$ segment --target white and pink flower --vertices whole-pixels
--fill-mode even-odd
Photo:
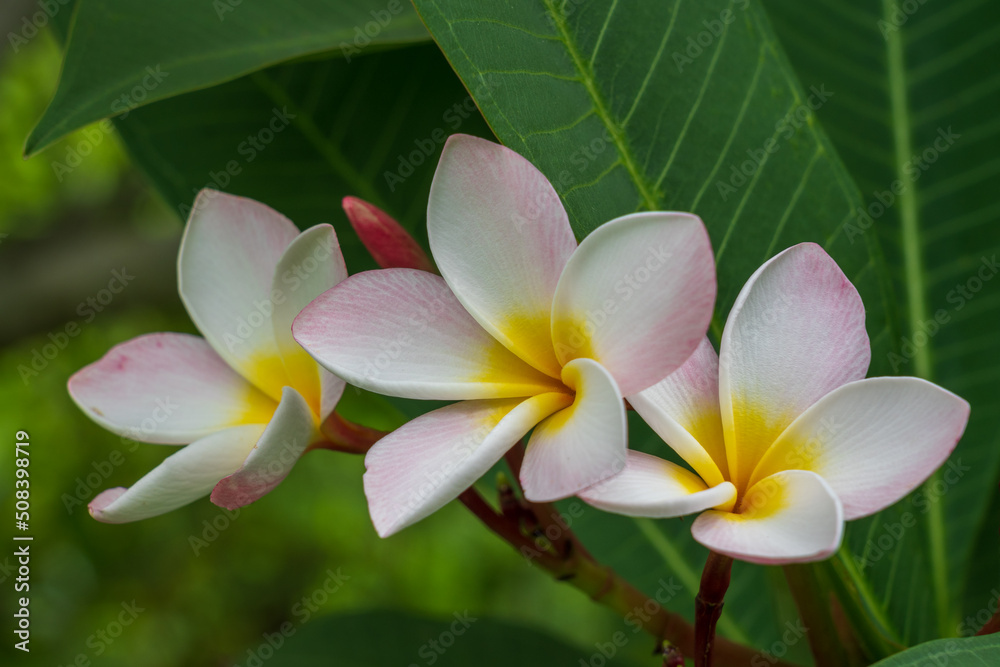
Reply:
[[[819,560],[830,556],[841,543],[844,521],[870,515],[896,502],[918,486],[947,459],[964,430],[969,414],[968,402],[930,382],[910,377],[865,378],[871,355],[861,297],[833,260],[818,245],[805,243],[786,250],[765,263],[747,282],[732,308],[721,341],[719,357],[707,339],[677,372],[629,400],[638,412],[694,471],[644,453],[630,451],[624,472],[579,494],[585,501],[600,508],[627,515],[664,518],[702,512],[692,525],[693,537],[713,551],[750,562],[770,564]]]
[[[179,290],[187,311],[204,337],[175,333],[148,334],[118,345],[103,358],[79,371],[69,381],[69,393],[81,409],[98,424],[124,437],[145,442],[185,446],[129,488],[112,488],[101,493],[89,504],[90,513],[101,522],[122,523],[162,514],[211,493],[212,502],[231,509],[254,501],[278,485],[308,446],[323,440],[318,427],[333,410],[344,389],[344,382],[318,366],[291,338],[291,321],[309,301],[347,276],[336,234],[330,225],[319,225],[301,233],[290,220],[263,204],[248,199],[206,190],[199,195],[187,224],[178,259]]]
[[[482,139],[457,134],[448,140],[434,178],[428,208],[428,241],[442,275],[402,268],[365,272],[348,278],[310,304],[292,325],[295,337],[319,363],[351,384],[394,397],[460,401],[419,417],[376,443],[367,456],[364,483],[373,522],[380,535],[387,536],[435,511],[469,487],[533,428],[520,477],[526,497],[537,502],[567,497],[621,470],[628,449],[624,397],[648,388],[678,368],[697,347],[710,322],[716,287],[711,246],[701,219],[686,213],[650,212],[624,216],[599,227],[578,245],[558,195],[540,172],[513,151]]]

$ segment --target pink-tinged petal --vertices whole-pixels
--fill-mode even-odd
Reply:
[[[627,451],[627,426],[625,410],[618,387],[610,373],[594,360],[578,358],[563,367],[562,378],[564,385],[576,391],[573,403],[540,423],[531,435],[524,458],[520,478],[525,497],[532,502],[546,502],[567,497],[619,472],[624,468]]]
[[[309,445],[321,439],[314,414],[305,399],[292,387],[284,387],[282,400],[271,421],[241,466],[237,471],[218,482],[211,494],[211,501],[217,505],[229,509],[245,506],[259,499],[274,489],[288,474],[301,455]]]
[[[367,454],[364,486],[373,523],[379,535],[386,537],[422,519],[454,499],[490,469],[510,447],[538,422],[573,400],[566,394],[548,393],[525,399],[503,399],[460,402],[425,414],[379,440]]]
[[[606,511],[631,516],[655,518],[672,518],[699,512],[715,507],[727,510],[732,508],[737,496],[736,488],[728,481],[709,488],[700,477],[677,465],[644,453],[630,450],[624,471],[579,493],[579,497],[589,504]]]
[[[350,223],[364,245],[381,268],[408,268],[432,272],[437,272],[430,259],[413,237],[393,218],[379,208],[359,198],[348,196],[343,199],[342,205]]]
[[[275,269],[271,292],[274,309],[272,320],[276,343],[292,386],[296,388],[317,415],[323,418],[332,410],[343,391],[344,382],[328,373],[323,373],[326,377],[321,379],[321,369],[293,338],[291,329],[294,319],[314,299],[346,278],[347,272],[335,230],[329,225],[318,225],[303,232],[288,246]]]
[[[947,460],[965,429],[970,409],[966,401],[932,383],[913,377],[883,377],[857,381],[838,388],[814,404],[788,427],[764,456],[752,478],[760,479],[782,470],[793,469],[810,470],[820,475],[837,494],[843,504],[846,519],[851,520],[872,514],[898,501],[917,487]]]
[[[265,425],[257,424],[229,428],[196,441],[173,454],[129,488],[113,488],[98,494],[88,506],[91,515],[99,521],[107,523],[124,523],[156,516],[188,504],[209,494],[218,481],[238,469],[264,431]]]
[[[639,393],[628,397],[629,402],[657,434],[693,468],[708,485],[717,486],[729,477],[719,404],[718,383],[718,357],[709,340],[705,337],[696,350],[681,367],[659,383]]]
[[[516,357],[481,327],[464,309],[441,277],[425,272],[408,269],[386,269],[355,274],[312,302],[296,320],[292,328],[296,340],[324,367],[351,384],[383,394],[411,398],[451,400],[528,396],[561,388],[557,380],[540,373]]]
[[[68,389],[73,400],[92,420],[116,434],[139,441],[168,444],[185,444],[231,426],[250,423],[267,423],[278,404],[257,389],[229,367],[203,338],[186,334],[158,333],[144,335],[113,347],[104,357],[77,372],[69,380]]]
[[[839,547],[843,536],[844,516],[840,501],[827,483],[819,476],[809,471],[784,471],[763,479],[751,488],[741,502],[742,511],[738,514],[711,509],[698,517],[692,525],[692,533],[696,540],[713,551],[749,562],[770,565],[815,561],[829,558]]]
[[[204,336],[226,362],[276,401],[280,399],[281,388],[289,383],[276,345],[271,318],[274,307],[271,291],[275,269],[285,250],[299,234],[293,222],[269,207],[256,201],[211,190],[202,190],[195,202],[183,237],[178,262],[180,295],[192,319]]]
[[[865,377],[870,359],[870,344],[865,328],[865,310],[859,294],[831,257],[818,245],[804,242],[779,254],[760,267],[742,289],[730,313],[720,345],[720,399],[731,479],[742,489],[761,456],[789,424],[816,401],[839,386]]]
[[[552,314],[552,334],[558,359],[562,364],[577,358],[591,358],[602,364],[614,377],[625,396],[635,394],[655,384],[681,366],[705,336],[712,315],[716,290],[714,262],[708,234],[700,218],[683,213],[652,212],[632,214],[610,221],[589,235],[569,260],[557,287]]]
[[[432,254],[447,282],[466,309],[488,331],[524,361],[555,378],[561,371],[553,350],[550,329],[551,306],[559,276],[577,244],[564,209],[556,193],[544,176],[529,161],[507,148],[485,140],[465,135],[453,135],[445,144],[431,189],[428,207],[428,233]]]

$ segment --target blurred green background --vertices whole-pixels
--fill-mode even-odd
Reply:
[[[531,567],[455,504],[390,540],[379,540],[369,522],[361,485],[362,458],[320,451],[306,456],[277,490],[234,516],[204,500],[161,517],[126,525],[104,525],[89,518],[85,503],[103,488],[129,485],[175,450],[169,446],[124,443],[86,419],[64,389],[70,375],[120,342],[149,331],[194,331],[176,293],[175,260],[182,224],[133,167],[112,134],[61,181],[52,167],[83,134],[77,133],[30,160],[21,159],[24,139],[50,99],[59,74],[59,48],[45,32],[14,54],[7,50],[0,62],[0,303],[4,316],[0,324],[0,430],[12,451],[15,431],[24,429],[31,435],[32,635],[30,657],[13,651],[6,635],[0,651],[3,664],[70,665],[81,654],[98,666],[244,665],[247,650],[287,621],[302,621],[300,600],[322,587],[330,569],[350,578],[315,614],[394,607],[444,619],[464,610],[541,628],[584,647],[621,629],[621,619],[593,604],[581,604],[582,595]],[[93,315],[82,305],[106,286],[112,270],[124,268],[137,277],[120,295]],[[32,361],[72,321],[82,328],[52,360]],[[9,619],[13,548],[0,551],[4,617]],[[0,489],[4,508],[13,507],[11,456],[4,456]],[[144,608],[118,638],[112,638],[123,604]],[[653,643],[643,635],[626,650],[648,659]],[[328,217],[339,230],[348,225],[341,211],[331,210]],[[120,467],[108,462],[116,449],[125,457]],[[96,475],[106,476],[95,489],[86,483]],[[415,651],[413,662],[425,664]]]

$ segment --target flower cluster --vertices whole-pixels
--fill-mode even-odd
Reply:
[[[455,401],[413,420],[377,442],[367,454],[364,487],[375,530],[387,537],[437,510],[473,484],[525,436],[529,437],[519,480],[527,500],[542,502],[577,495],[597,508],[628,515],[665,518],[700,512],[692,527],[695,538],[715,552],[762,564],[827,558],[840,545],[844,521],[872,514],[908,494],[946,460],[964,430],[970,408],[962,398],[917,378],[867,378],[870,350],[861,298],[831,257],[816,244],[799,244],[770,259],[748,280],[729,313],[717,353],[706,336],[716,300],[714,259],[706,227],[696,215],[672,212],[635,213],[611,220],[577,243],[566,212],[552,186],[534,166],[513,151],[474,137],[455,135],[444,148],[432,185],[426,219],[433,262],[394,220],[364,201],[346,198],[347,215],[383,269],[347,276],[334,231],[325,224],[299,234],[290,221],[260,203],[219,193],[202,193],[189,220],[179,258],[180,295],[204,337],[159,333],[124,343],[70,379],[70,393],[89,416],[110,430],[151,442],[185,446],[129,489],[106,490],[91,503],[91,513],[103,522],[129,521],[157,515],[207,494],[225,508],[246,505],[276,487],[303,452],[330,437],[324,429],[346,383],[389,396]],[[688,467],[628,448],[626,409],[631,405]],[[179,405],[152,433],[140,433],[140,426],[161,399]]]

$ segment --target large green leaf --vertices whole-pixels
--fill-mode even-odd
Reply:
[[[396,611],[379,611],[322,617],[303,624],[290,621],[265,634],[260,645],[251,647],[243,657],[249,662],[252,656],[272,667],[311,667],[317,665],[336,665],[340,667],[404,667],[408,665],[436,665],[440,667],[508,667],[512,665],[554,665],[603,664],[612,667],[624,667],[628,664],[615,654],[623,647],[609,642],[603,652],[596,646],[586,650],[572,646],[542,633],[495,619],[483,618],[474,610],[458,610],[451,618],[440,620],[423,618]]]
[[[1000,127],[995,111],[1000,103],[1000,79],[994,67],[1000,60],[1000,4],[979,0],[955,2],[891,2],[887,0],[854,0],[804,5],[793,0],[765,0],[777,30],[802,81],[825,84],[836,95],[817,112],[863,193],[870,217],[852,218],[847,235],[859,246],[867,235],[879,235],[894,273],[905,325],[895,341],[896,355],[875,360],[893,372],[923,376],[967,398],[973,407],[969,426],[947,469],[892,513],[869,521],[869,530],[849,533],[848,550],[863,561],[865,550],[879,558],[864,571],[874,583],[874,600],[886,608],[907,643],[957,633],[961,618],[983,607],[1000,581],[1000,504],[996,495],[1000,466],[1000,430],[998,424],[1000,358],[994,350],[1000,289],[995,256],[1000,248],[1000,201],[994,181],[1000,173]],[[908,513],[929,530],[909,530],[897,540],[899,521]],[[914,569],[914,554],[930,567]]]
[[[388,45],[426,40],[427,34],[409,3],[402,0],[296,0],[277,3],[244,2],[240,0],[154,0],[138,3],[121,0],[83,0],[75,7],[61,79],[53,100],[26,143],[25,153],[30,155],[77,128],[106,117],[127,114],[129,109],[185,92],[215,85],[280,62],[327,51],[342,51],[348,59]],[[70,10],[60,10],[63,20]]]
[[[931,666],[966,667],[985,667],[1000,664],[1000,638],[996,634],[987,636],[962,639],[943,639],[925,643],[877,663],[874,667],[927,667]]]
[[[643,209],[693,210],[705,220],[716,249],[719,295],[712,331],[717,338],[733,300],[746,279],[763,261],[786,247],[805,240],[822,243],[858,287],[866,303],[874,358],[885,359],[894,340],[891,300],[876,239],[868,235],[858,244],[844,234],[861,197],[809,107],[826,104],[826,88],[800,86],[758,4],[746,2],[645,2],[622,0],[605,5],[529,0],[504,5],[462,1],[415,0],[416,5],[434,37],[479,104],[494,132],[504,143],[528,157],[548,176],[562,196],[580,238],[610,218]],[[684,581],[687,592],[671,604],[690,610],[704,554],[683,523],[601,519],[580,521],[579,526],[598,552],[650,593],[659,577],[669,573]],[[783,631],[789,615],[780,571],[739,566],[719,631],[766,648]],[[485,76],[496,82],[484,95],[475,90]],[[631,445],[642,447],[645,439],[636,428],[632,431]]]

